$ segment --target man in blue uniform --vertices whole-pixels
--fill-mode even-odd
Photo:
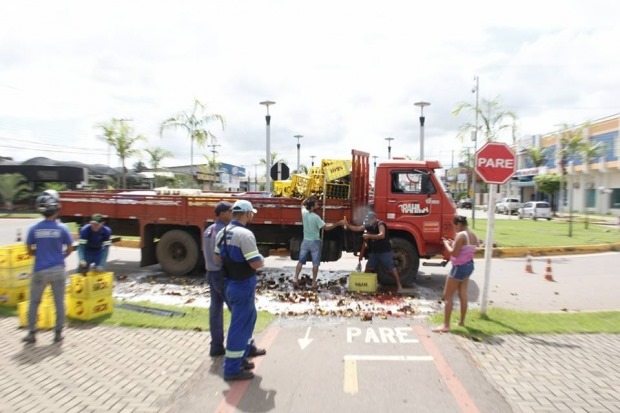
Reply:
[[[255,306],[256,270],[264,265],[264,259],[258,251],[255,236],[246,226],[252,219],[256,211],[250,202],[245,200],[238,200],[233,204],[232,211],[233,216],[230,224],[220,231],[217,236],[215,250],[216,260],[222,263],[222,268],[225,278],[225,296],[231,312],[230,325],[228,331],[224,367],[224,379],[228,381],[253,379],[254,374],[246,369],[253,368],[253,363],[244,363],[245,359],[250,356],[253,342],[252,337],[257,317],[257,311]],[[255,355],[265,354],[263,349],[260,354]]]
[[[28,318],[28,334],[21,340],[30,344],[35,343],[36,319],[43,292],[48,283],[51,286],[56,308],[56,320],[54,340],[55,344],[63,340],[62,333],[65,315],[65,287],[66,281],[65,258],[71,254],[73,239],[67,226],[57,221],[60,205],[58,193],[49,189],[36,198],[36,208],[46,218],[30,228],[27,235],[26,243],[29,254],[35,256],[35,262],[30,285],[30,298]]]
[[[215,206],[216,221],[205,230],[204,235],[203,246],[207,275],[207,279],[210,290],[210,307],[209,322],[211,338],[210,349],[210,356],[214,357],[225,355],[223,321],[223,308],[225,300],[224,293],[224,280],[221,270],[222,264],[216,261],[215,254],[216,237],[220,230],[224,228],[230,221],[232,216],[232,204],[223,200]]]
[[[80,231],[80,235],[78,247],[79,261],[79,265],[78,272],[86,272],[90,266],[94,265],[96,270],[103,271],[106,263],[111,243],[111,229],[105,225],[104,217],[100,214],[93,214],[89,224],[83,226]]]

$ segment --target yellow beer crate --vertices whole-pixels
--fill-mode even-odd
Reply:
[[[292,195],[292,181],[290,180],[284,180],[280,181],[274,181],[274,195],[280,197],[291,197]]]
[[[113,272],[88,272],[85,276],[81,274],[72,274],[70,281],[70,295],[76,298],[83,298],[85,299],[104,296],[108,295],[112,295],[113,289]]]
[[[51,289],[51,286],[48,284],[44,290],[42,296],[42,302],[53,303],[54,301],[53,293]],[[71,285],[67,283],[65,291],[65,302],[67,297],[71,294]]]
[[[32,271],[33,267],[32,265],[21,265],[19,266],[0,268],[0,285],[7,288],[11,288],[25,286],[29,285]]]
[[[25,244],[20,243],[18,244],[12,244],[0,247],[0,268],[8,268],[28,266],[33,266],[34,262],[34,257],[28,254],[27,248]]]
[[[56,319],[56,309],[54,303],[49,303],[41,302],[37,311],[36,328],[39,329],[50,329],[55,327]],[[18,303],[17,307],[19,322],[19,327],[24,327],[28,326],[29,301],[25,301]]]
[[[297,174],[293,174],[291,184],[293,196],[304,197],[308,196],[310,192],[310,177],[306,175]]]
[[[349,291],[356,292],[362,292],[375,293],[377,289],[377,273],[351,273],[349,280]]]
[[[105,315],[113,313],[113,299],[112,295],[107,295],[109,296],[98,297],[87,299],[83,299],[69,296],[67,302],[67,317],[83,320],[90,320]]]
[[[17,306],[18,303],[25,301],[29,299],[29,285],[15,287],[7,288],[9,287],[0,286],[0,306],[13,307]]]

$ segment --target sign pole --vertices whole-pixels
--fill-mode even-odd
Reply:
[[[486,309],[487,305],[490,280],[491,266],[491,261],[493,253],[494,216],[494,205],[492,205],[492,196],[495,191],[495,184],[489,184],[487,220],[487,226],[485,242],[485,252],[484,256],[485,260],[485,269],[484,282],[481,300],[481,305],[480,310],[482,315],[486,315]]]

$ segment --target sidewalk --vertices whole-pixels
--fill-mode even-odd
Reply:
[[[188,381],[208,357],[209,334],[204,332],[148,329],[134,329],[104,326],[70,327],[65,329],[65,340],[60,344],[52,344],[53,335],[52,331],[42,332],[37,335],[37,344],[25,345],[20,341],[26,330],[17,329],[17,317],[0,318],[0,363],[2,371],[0,375],[0,412],[49,413],[84,412],[157,412],[166,405],[182,383]]]

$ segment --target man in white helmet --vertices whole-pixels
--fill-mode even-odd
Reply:
[[[65,315],[65,288],[67,275],[65,268],[65,259],[72,251],[73,238],[67,226],[57,221],[60,205],[58,193],[52,190],[47,190],[37,197],[36,206],[45,219],[31,227],[28,232],[26,242],[29,254],[36,256],[30,287],[30,300],[28,318],[28,334],[22,340],[29,344],[35,343],[36,321],[38,310],[45,287],[50,283],[53,294],[56,308],[56,322],[54,340],[55,344],[63,340],[62,333]]]

